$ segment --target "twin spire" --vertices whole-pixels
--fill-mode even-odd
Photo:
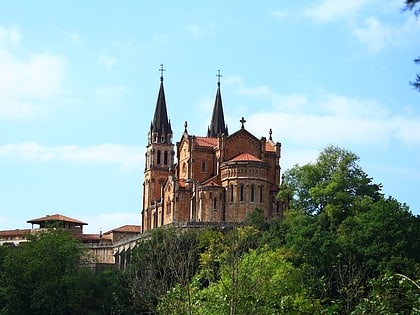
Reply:
[[[163,73],[166,69],[163,69],[163,64],[161,64],[161,68],[159,70],[161,73],[160,82],[160,86],[154,115],[153,120],[151,123],[149,135],[149,142],[158,143],[171,143],[172,133],[171,124],[168,118],[167,111],[166,102],[163,83]]]
[[[222,76],[220,73],[219,69],[217,75],[218,79],[216,96],[211,120],[210,125],[208,128],[207,137],[218,137],[222,135],[228,136],[228,129],[225,123],[220,88],[220,79]]]
[[[161,72],[160,83],[160,87],[153,120],[151,123],[149,135],[149,143],[171,143],[172,131],[170,121],[168,118],[166,104],[163,82],[163,73],[165,70],[162,63],[159,71]],[[208,128],[207,137],[218,137],[222,135],[228,136],[228,129],[225,123],[220,88],[220,79],[222,76],[219,69],[217,75],[218,79],[216,96],[210,125]]]

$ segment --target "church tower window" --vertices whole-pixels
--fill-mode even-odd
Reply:
[[[161,152],[159,149],[157,152],[157,164],[161,164]]]
[[[168,163],[168,152],[166,151],[164,151],[164,165],[167,165]]]

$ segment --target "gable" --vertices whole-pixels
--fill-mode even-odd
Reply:
[[[229,160],[238,155],[244,152],[246,152],[260,159],[261,155],[261,141],[253,135],[244,129],[240,129],[240,130],[236,132],[230,136],[226,138],[225,145],[225,160]]]

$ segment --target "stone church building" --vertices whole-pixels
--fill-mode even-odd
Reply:
[[[225,123],[220,86],[220,73],[219,76],[213,111],[206,136],[190,135],[185,121],[184,131],[179,141],[174,146],[172,126],[168,117],[162,75],[160,79],[160,86],[155,110],[148,135],[148,142],[146,147],[143,192],[142,227],[143,232],[165,225],[172,224],[202,222],[243,222],[248,212],[258,208],[263,209],[266,219],[283,215],[283,206],[276,199],[280,182],[280,159],[281,143],[273,141],[270,128],[268,139],[264,137],[258,138],[246,130],[244,117],[240,120],[241,128],[230,135]]]

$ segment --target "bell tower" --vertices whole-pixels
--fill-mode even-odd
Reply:
[[[164,223],[159,221],[159,217],[158,212],[162,205],[162,197],[163,187],[169,175],[173,171],[175,153],[172,141],[173,135],[169,118],[168,117],[163,82],[163,73],[165,70],[161,64],[160,73],[161,71],[160,84],[157,101],[153,118],[148,134],[148,142],[146,147],[143,192],[142,227],[143,232],[162,225]]]

